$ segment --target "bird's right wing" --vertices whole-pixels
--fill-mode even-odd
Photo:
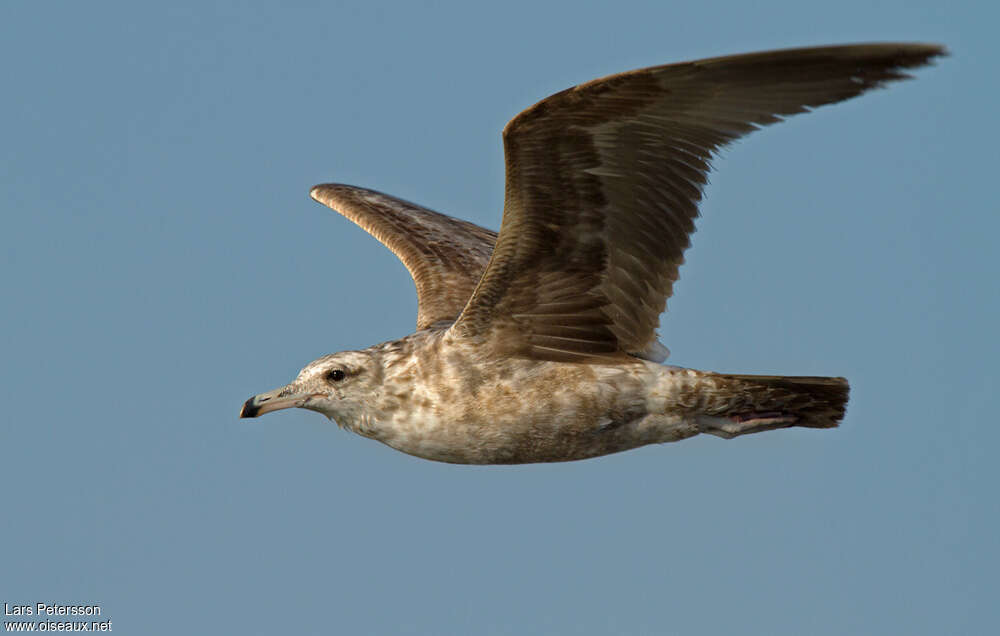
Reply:
[[[905,70],[922,66],[945,52],[941,46],[918,44],[864,44],[785,50],[723,57],[643,69],[595,80],[555,94],[519,114],[505,127],[506,197],[500,233],[488,268],[451,332],[459,337],[490,340],[508,354],[547,360],[582,361],[627,353],[647,355],[655,346],[655,330],[687,249],[713,154],[736,139],[790,115],[851,98],[906,76]]]
[[[310,192],[312,198],[346,217],[373,236],[397,255],[410,272],[416,286],[418,298],[417,329],[424,329],[439,321],[453,321],[465,306],[488,263],[496,240],[496,233],[471,223],[432,211],[409,202],[372,190],[340,184],[316,185]]]

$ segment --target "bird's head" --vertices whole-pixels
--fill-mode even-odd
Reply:
[[[253,396],[243,404],[240,414],[241,418],[256,417],[272,411],[295,407],[304,408],[322,413],[342,426],[353,429],[362,421],[369,406],[377,396],[382,369],[369,351],[347,351],[322,357],[306,365],[292,383],[274,390]]]

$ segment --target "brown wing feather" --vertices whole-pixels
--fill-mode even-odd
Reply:
[[[410,272],[417,290],[418,302],[417,329],[423,329],[439,321],[453,321],[462,311],[488,263],[498,234],[482,227],[429,210],[409,202],[368,189],[338,184],[322,184],[314,187],[310,193],[312,198],[346,217],[372,235],[397,255]]]
[[[516,116],[503,130],[506,159],[506,201],[498,243],[486,272],[452,331],[459,336],[474,337],[500,332],[517,341],[518,353],[544,359],[575,360],[647,350],[656,341],[654,332],[688,246],[713,153],[735,139],[783,117],[850,98],[894,80],[908,77],[900,69],[922,66],[945,51],[939,46],[918,44],[873,44],[785,50],[716,58],[638,70],[593,81],[553,95]]]

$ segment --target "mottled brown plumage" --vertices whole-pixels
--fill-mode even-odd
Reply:
[[[667,354],[654,333],[688,246],[712,155],[727,143],[789,115],[850,98],[906,76],[902,70],[922,66],[945,50],[925,44],[865,44],[785,50],[723,57],[643,69],[595,80],[553,95],[516,116],[505,128],[506,182],[504,213],[499,234],[368,189],[330,184],[314,187],[312,197],[359,224],[398,255],[413,276],[419,299],[417,334],[365,350],[325,356],[307,366],[292,385],[247,400],[242,417],[297,405],[322,412],[349,429],[423,458],[462,463],[513,463],[580,459],[706,432],[726,437],[790,426],[833,427],[843,418],[849,388],[843,378],[724,375],[658,365]]]

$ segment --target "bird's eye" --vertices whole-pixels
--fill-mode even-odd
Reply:
[[[333,369],[326,374],[326,378],[330,381],[335,382],[339,382],[345,379],[346,375],[343,369]]]

